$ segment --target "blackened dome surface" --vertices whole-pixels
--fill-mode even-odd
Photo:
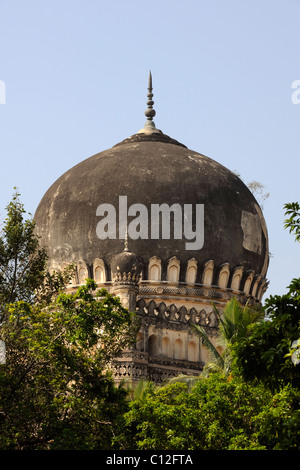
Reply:
[[[129,251],[124,251],[116,255],[112,260],[111,264],[111,268],[112,274],[126,274],[130,273],[138,276],[142,271],[142,263],[138,256],[134,253]]]
[[[204,246],[199,250],[186,250],[186,239],[173,239],[172,230],[170,240],[158,239],[129,239],[129,248],[141,258],[144,265],[144,278],[147,278],[147,265],[149,258],[156,256],[162,259],[162,275],[165,270],[168,259],[176,255],[184,268],[189,259],[195,258],[199,266],[209,260],[213,260],[216,266],[228,262],[231,268],[242,266],[246,269],[265,276],[268,265],[268,238],[265,222],[258,203],[244,183],[233,173],[215,161],[187,148],[178,142],[161,133],[151,135],[136,134],[111,148],[88,158],[75,166],[64,174],[51,186],[42,199],[34,216],[42,244],[47,247],[51,264],[58,267],[65,263],[82,260],[91,266],[96,258],[101,258],[110,268],[113,257],[124,249],[124,239],[118,239],[118,218],[119,196],[127,196],[127,206],[138,203],[147,207],[149,213],[151,204],[171,204],[178,203],[184,208],[184,204],[204,204]],[[102,240],[97,237],[96,229],[100,217],[96,215],[98,205],[108,203],[116,207],[117,217],[117,238]],[[181,281],[185,270],[180,269]],[[134,218],[128,216],[128,222]]]

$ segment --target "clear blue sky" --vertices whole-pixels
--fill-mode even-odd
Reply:
[[[283,227],[284,214],[283,205],[287,202],[299,201],[300,104],[292,104],[292,83],[300,78],[300,0],[226,0],[152,0],[148,2],[116,0],[66,0],[46,2],[35,0],[0,0],[0,79],[6,85],[6,103],[0,105],[0,219],[5,213],[5,207],[11,198],[14,186],[18,187],[26,210],[33,214],[45,191],[64,172],[82,160],[111,146],[143,128],[148,74],[152,69],[156,115],[156,126],[191,149],[207,155],[240,174],[245,183],[255,180],[263,184],[270,195],[264,206],[272,256],[268,273],[270,284],[267,294],[284,294],[291,279],[300,275],[300,247]]]

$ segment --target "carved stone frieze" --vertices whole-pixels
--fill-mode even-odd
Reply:
[[[178,331],[183,330],[188,331],[190,328],[192,323],[197,324],[206,329],[207,333],[213,336],[217,334],[219,319],[215,311],[211,310],[207,313],[205,309],[197,310],[193,307],[188,310],[185,306],[177,307],[172,303],[169,307],[163,302],[157,303],[152,299],[147,303],[145,299],[142,298],[137,301],[136,312],[141,321],[141,326],[150,325],[154,325],[158,328],[163,329],[169,329]]]
[[[171,296],[180,296],[193,297],[218,300],[225,302],[229,300],[233,294],[238,299],[240,303],[245,304],[247,301],[251,304],[255,304],[258,302],[248,294],[246,295],[241,292],[236,291],[226,288],[226,289],[216,286],[208,288],[202,287],[192,287],[180,286],[180,284],[177,286],[172,286],[162,283],[158,286],[149,284],[142,281],[139,284],[139,292],[140,296],[151,295],[153,296],[158,295]]]
[[[112,372],[116,382],[127,380],[130,382],[136,382],[142,379],[146,379],[154,381],[156,383],[161,383],[170,378],[177,376],[178,374],[199,375],[203,369],[205,363],[201,362],[193,362],[160,357],[152,357],[145,353],[139,353],[136,351],[127,351],[122,353],[121,357],[114,361],[111,367]]]

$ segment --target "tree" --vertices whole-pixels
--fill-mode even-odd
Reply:
[[[268,193],[264,192],[265,188],[265,186],[259,182],[255,181],[251,181],[253,182],[248,183],[248,187],[253,194],[257,199],[261,208],[262,209],[263,209],[265,200],[269,197],[270,193]]]
[[[115,386],[108,372],[109,365],[120,353],[123,349],[135,340],[136,329],[132,314],[120,304],[119,299],[109,294],[104,288],[97,291],[95,281],[89,280],[74,293],[61,293],[54,302],[47,306],[20,301],[10,304],[8,308],[8,314],[0,330],[0,336],[6,345],[6,364],[0,366],[0,449],[109,449],[120,417],[127,405],[125,388]]]
[[[284,227],[289,230],[290,234],[294,232],[295,236],[295,241],[296,241],[300,242],[300,206],[298,202],[294,202],[292,203],[288,203],[284,205],[285,210],[285,216],[290,216],[289,218],[285,219],[284,223]]]
[[[154,390],[145,396],[143,400],[138,399],[130,403],[130,409],[125,415],[124,431],[116,440],[125,448],[141,450],[259,450],[291,449],[300,450],[299,442],[300,434],[300,414],[296,411],[299,407],[299,394],[295,390],[288,386],[274,395],[261,384],[250,385],[235,377],[230,380],[223,375],[217,373],[197,381],[190,391],[185,383],[177,383],[169,384]]]
[[[253,325],[249,336],[243,339],[234,345],[234,349],[235,363],[245,380],[252,380],[257,379],[263,382],[273,389],[278,389],[283,384],[291,384],[296,387],[300,388],[300,379],[299,370],[286,355],[289,354],[291,344],[299,338],[300,312],[300,279],[295,279],[291,282],[287,294],[280,296],[270,296],[265,302],[269,320],[262,323]]]
[[[267,198],[269,198],[270,194],[269,192],[265,192],[265,186],[261,183],[255,180],[248,183],[247,184],[247,185],[249,189],[257,200],[262,210],[263,210],[264,206],[264,203]],[[238,171],[234,171],[234,175],[235,173],[239,178],[243,180],[239,172]]]
[[[38,238],[35,233],[35,223],[32,219],[24,220],[25,210],[19,199],[19,195],[15,189],[12,200],[7,207],[7,215],[1,232],[0,241],[0,301],[1,305],[19,300],[30,302],[34,300],[36,289],[42,284],[44,279],[47,256],[45,249],[40,247]]]
[[[24,301],[32,304],[37,302],[48,303],[67,285],[71,278],[75,267],[71,265],[62,271],[51,274],[46,270],[47,258],[47,253],[45,248],[41,247],[38,236],[35,232],[35,221],[31,218],[25,219],[26,212],[23,205],[20,201],[20,196],[15,188],[12,200],[8,205],[6,209],[7,213],[0,235],[0,321],[5,313],[6,305],[18,301]]]
[[[235,346],[234,350],[235,362],[244,378],[247,380],[259,379],[273,389],[278,389],[282,384],[291,384],[296,387],[300,388],[300,378],[298,364],[300,337],[300,278],[293,279],[288,287],[288,292],[281,296],[277,295],[268,297],[265,302],[265,308],[268,312],[268,321],[254,326],[249,336]],[[289,228],[290,232],[294,232],[296,241],[300,241],[300,207],[298,203],[288,203],[283,206],[286,210],[285,215],[291,217],[285,220],[285,228]]]
[[[72,276],[74,267],[50,275],[46,270],[47,256],[45,249],[41,248],[35,230],[35,222],[31,219],[25,219],[25,211],[19,199],[19,195],[16,191],[8,208],[0,238],[0,431],[0,449],[109,449],[120,416],[127,407],[127,390],[122,387],[116,387],[109,371],[109,366],[125,347],[131,345],[136,335],[135,316],[122,307],[119,300],[108,293],[105,289],[97,290],[94,280],[89,280],[74,293],[67,294],[64,290]],[[7,353],[4,358],[3,345]]]
[[[285,223],[284,227],[289,229],[290,233],[294,232],[295,236],[295,241],[300,243],[300,207],[299,203],[288,203],[283,206],[286,210],[285,215],[290,217],[284,221]],[[300,337],[292,342],[290,352],[284,357],[290,357],[294,365],[298,365],[300,362]],[[293,282],[297,282],[295,279]]]
[[[203,371],[204,376],[214,371],[221,371],[227,375],[231,373],[231,364],[232,362],[230,346],[242,338],[247,337],[248,333],[249,325],[263,320],[264,314],[263,310],[259,308],[252,308],[247,305],[241,306],[237,301],[236,297],[232,297],[230,301],[227,304],[222,315],[214,306],[215,311],[219,319],[219,335],[220,333],[218,344],[222,349],[222,354],[215,346],[206,334],[205,329],[198,325],[194,325],[192,326],[195,332],[201,337],[203,344],[209,352],[212,360],[206,364]]]

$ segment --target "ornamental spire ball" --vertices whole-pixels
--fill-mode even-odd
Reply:
[[[153,96],[152,90],[153,92],[152,83],[152,75],[150,70],[149,76],[148,89],[149,93],[147,95],[148,99],[147,103],[148,107],[146,111],[145,112],[145,116],[146,116],[148,121],[152,121],[154,116],[156,115],[156,111],[153,108],[154,101],[152,100]]]
[[[156,114],[156,112],[153,108],[154,101],[153,100],[153,95],[152,90],[153,92],[152,81],[152,75],[150,70],[149,74],[148,85],[148,92],[147,96],[148,98],[147,105],[148,107],[145,112],[145,116],[147,117],[147,120],[145,124],[143,129],[138,132],[143,133],[147,133],[160,132],[160,131],[156,129],[155,122],[154,124],[153,118]]]

